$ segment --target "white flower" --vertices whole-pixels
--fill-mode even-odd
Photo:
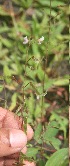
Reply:
[[[27,44],[29,41],[27,37],[28,36],[24,37],[24,39],[23,44]]]
[[[42,35],[42,37],[38,39],[38,44],[40,44],[44,41],[44,37]]]

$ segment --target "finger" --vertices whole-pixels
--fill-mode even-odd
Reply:
[[[4,159],[2,158],[0,158],[0,166],[4,166]]]
[[[0,125],[4,128],[10,128],[21,129],[22,125],[22,118],[19,118],[18,116],[11,112],[6,110],[7,109],[4,109],[0,107],[0,115],[1,122],[2,124]],[[27,139],[30,140],[31,140],[34,134],[33,130],[30,125],[27,125]],[[24,123],[24,122],[23,121],[23,123]]]
[[[10,159],[18,159],[19,158],[20,152],[19,152],[12,154],[5,157],[5,158]]]
[[[12,159],[0,158],[0,166],[15,166],[16,164],[17,162],[18,164],[18,160]]]
[[[27,150],[27,147],[26,146],[20,151],[24,154],[26,154]]]
[[[17,161],[14,159],[5,159],[4,161],[4,165],[7,166],[16,166],[18,162],[19,161]]]
[[[24,166],[36,166],[35,162],[30,162],[26,160],[23,161]]]
[[[34,134],[33,130],[29,124],[27,124],[27,140],[31,140]]]
[[[7,110],[2,108],[1,106],[0,109],[0,129],[1,127],[6,128],[10,128],[21,129],[22,120],[23,119],[19,117],[13,113]]]
[[[25,148],[25,146],[27,142],[27,138],[24,132],[20,130],[14,129],[6,129],[2,128],[1,130],[0,128],[0,157],[6,156],[20,151],[24,146]]]
[[[0,158],[0,166],[14,166],[15,165],[17,161],[14,159],[12,159]]]
[[[9,159],[15,159],[19,158],[20,152],[14,154],[12,154],[6,157]],[[25,153],[26,155],[27,149],[26,145],[24,148],[23,147],[21,151],[24,155]]]
[[[2,158],[1,160],[0,158],[0,166],[6,166],[4,165],[9,166],[14,166],[19,164],[18,158],[17,160],[13,159]],[[36,166],[35,162],[30,162],[26,160],[26,162],[24,159],[23,164],[23,166]]]

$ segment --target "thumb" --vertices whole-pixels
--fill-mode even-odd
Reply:
[[[1,128],[0,131],[0,157],[1,157],[13,154],[20,151],[24,146],[25,148],[25,146],[27,142],[27,138],[25,134],[22,130],[13,129],[9,128]]]

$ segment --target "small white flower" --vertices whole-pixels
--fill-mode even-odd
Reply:
[[[38,96],[40,95],[37,95],[37,99],[38,101],[40,97]]]
[[[38,44],[41,44],[44,40],[44,36],[42,36],[42,37],[38,39]]]
[[[28,36],[24,37],[24,39],[23,44],[27,44],[29,41],[27,37]]]

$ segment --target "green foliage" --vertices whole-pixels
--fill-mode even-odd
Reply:
[[[54,153],[47,162],[45,166],[51,166],[51,164],[52,162],[52,166],[56,166],[58,163],[58,166],[64,166],[62,165],[67,166],[68,165],[67,161],[68,155],[68,148],[64,148],[62,149],[61,149]]]
[[[51,166],[49,165],[55,166],[59,164],[58,166],[67,166],[67,146],[68,137],[67,139],[68,119],[68,92],[69,76],[69,72],[68,59],[69,61],[68,52],[68,46],[69,36],[68,32],[69,22],[68,18],[69,12],[69,8],[66,0],[62,0],[60,1],[56,0],[50,1],[52,0],[12,0],[12,3],[9,1],[7,5],[4,4],[0,5],[0,101],[2,107],[6,106],[9,110],[13,111],[24,119],[25,127],[27,126],[27,122],[30,123],[34,130],[34,134],[33,143],[29,142],[27,146],[28,146],[28,150],[25,156],[28,160],[28,157],[30,160],[35,159],[36,163],[41,166]],[[23,41],[25,36],[27,36],[29,43],[24,46]],[[40,44],[38,44],[38,40],[43,36],[45,40]]]
[[[47,130],[43,133],[43,138],[46,143],[47,141],[47,145],[49,143],[53,145],[54,148],[58,150],[60,148],[61,142],[60,140],[56,138],[57,133],[58,135],[59,130],[58,123],[55,122],[57,121],[53,121],[47,126]],[[57,125],[56,126],[56,124],[57,124]]]
[[[67,130],[66,132],[66,127],[68,124],[68,119],[64,117],[61,116],[61,117],[58,115],[54,113],[53,113],[50,119],[51,120],[56,120],[60,126],[60,128],[59,126],[60,130],[64,132],[64,138],[66,138]]]
[[[36,148],[28,148],[28,150],[26,154],[27,157],[35,157],[38,152],[38,149]]]
[[[41,135],[42,133],[42,124],[41,123],[39,124],[38,125],[35,131],[34,135],[34,139],[40,144],[42,143]]]

